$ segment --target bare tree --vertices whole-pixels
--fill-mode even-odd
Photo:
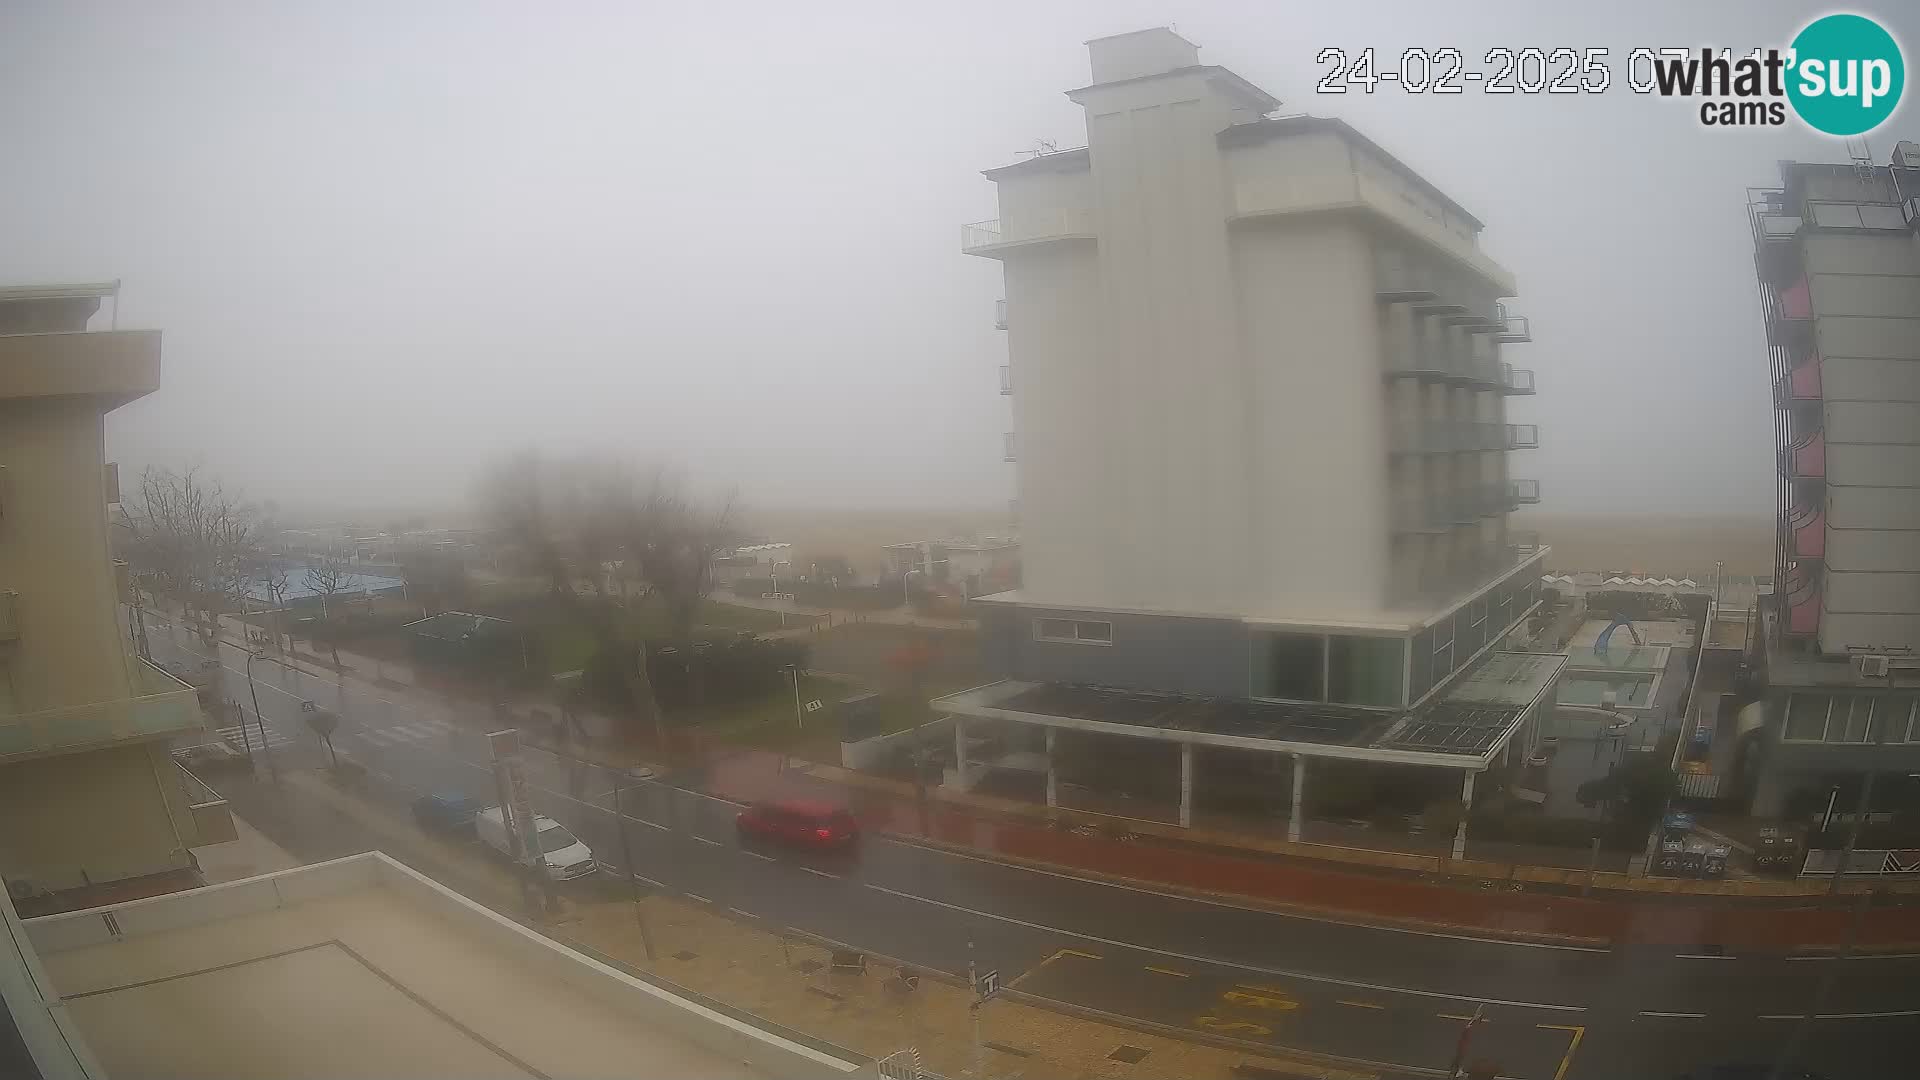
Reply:
[[[288,596],[292,588],[291,573],[285,564],[270,557],[262,557],[256,567],[255,578],[260,590],[266,594],[271,609],[268,613],[275,649],[280,650],[285,637],[285,652],[292,653],[293,645],[285,620]]]
[[[238,605],[252,581],[259,526],[258,510],[192,469],[182,473],[150,467],[143,471],[136,498],[122,506],[130,533],[128,556],[136,572],[154,589],[180,603],[184,619],[199,618],[203,640],[210,646],[217,638],[219,614]]]
[[[589,629],[602,653],[615,658],[640,722],[650,722],[664,748],[666,737],[665,722],[650,680],[631,610],[657,593],[666,606],[671,635],[684,657],[691,654],[692,627],[702,599],[712,590],[711,554],[731,528],[732,500],[711,513],[696,507],[674,478],[659,470],[644,473],[625,463],[593,460],[555,461],[525,452],[496,465],[485,481],[483,498],[505,544],[519,553],[547,583],[551,594],[569,606]]]
[[[306,567],[303,583],[310,592],[320,598],[322,623],[330,620],[333,598],[347,590],[356,579],[349,562],[334,551],[329,551],[311,559]],[[329,627],[326,636],[334,667],[339,669],[340,663],[335,635]]]

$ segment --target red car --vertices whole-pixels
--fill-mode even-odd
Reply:
[[[849,811],[829,804],[804,800],[779,799],[754,803],[736,817],[736,825],[743,839],[766,839],[796,846],[824,849],[840,849],[849,847],[857,841],[859,830],[857,823]]]

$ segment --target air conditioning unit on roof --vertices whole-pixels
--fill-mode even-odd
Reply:
[[[1860,674],[1864,677],[1887,677],[1890,669],[1890,658],[1885,656],[1860,656],[1859,661]]]

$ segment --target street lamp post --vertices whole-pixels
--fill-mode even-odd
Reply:
[[[257,687],[251,672],[251,666],[255,659],[261,658],[253,650],[247,650],[246,675],[254,708],[255,719],[260,731],[263,748],[263,757],[266,761],[270,776],[277,784],[277,771],[272,761],[266,733],[257,695]],[[242,718],[242,728],[244,734],[244,717]]]
[[[910,608],[910,594],[908,590],[908,584],[911,577],[915,574],[920,574],[924,577],[926,571],[919,569],[908,569],[903,574],[902,582],[903,598],[903,608]]]

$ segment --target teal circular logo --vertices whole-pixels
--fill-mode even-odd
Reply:
[[[1868,133],[1890,117],[1898,105],[1904,86],[1904,61],[1898,45],[1890,33],[1873,20],[1856,14],[1837,14],[1821,17],[1803,28],[1791,44],[1793,58],[1786,93],[1798,116],[1812,128],[1832,136],[1852,136]]]

